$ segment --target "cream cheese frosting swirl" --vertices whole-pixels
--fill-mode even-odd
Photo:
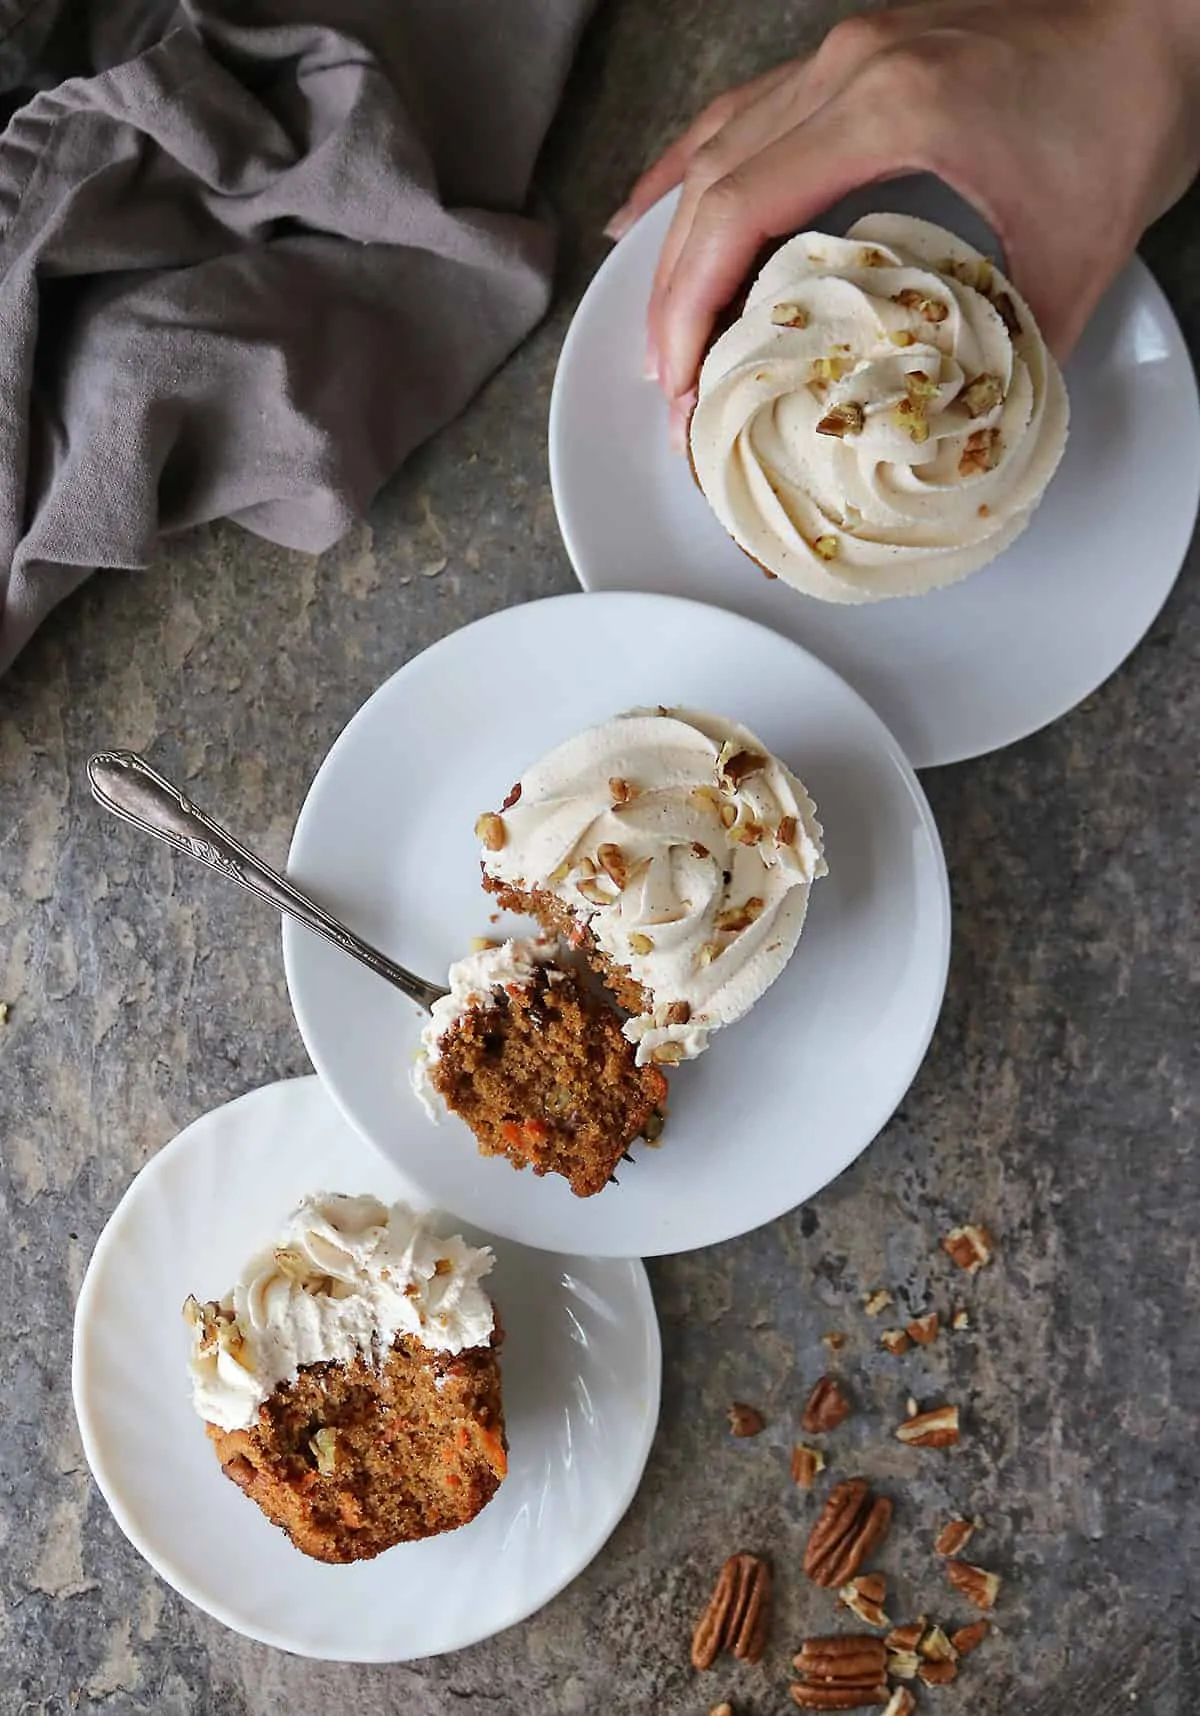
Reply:
[[[951,233],[914,217],[881,213],[861,219],[843,238],[807,231],[772,255],[751,288],[742,315],[713,345],[703,365],[690,433],[693,466],[701,489],[730,536],[765,569],[812,596],[848,604],[916,594],[959,580],[988,562],[1022,532],[1058,465],[1067,438],[1068,404],[1064,382],[1025,302],[985,257]]]
[[[373,1197],[323,1193],[305,1198],[289,1218],[279,1242],[253,1258],[225,1299],[201,1304],[191,1297],[183,1309],[193,1334],[189,1363],[195,1408],[201,1417],[225,1430],[251,1427],[262,1404],[278,1384],[295,1377],[302,1366],[353,1359],[358,1353],[375,1360],[403,1333],[433,1350],[452,1354],[489,1343],[494,1329],[494,1309],[480,1282],[495,1263],[490,1249],[470,1247],[461,1237],[439,1237],[426,1217],[399,1203],[389,1209]]]
[[[645,1009],[623,1027],[641,1065],[651,1060],[672,1064],[702,1052],[712,1031],[741,1017],[779,975],[796,946],[805,918],[812,881],[826,872],[815,807],[800,781],[745,728],[722,718],[683,709],[626,713],[569,740],[522,776],[518,795],[491,827],[499,846],[482,852],[486,873],[527,892],[547,891],[590,931],[600,952],[629,973],[645,997]]]

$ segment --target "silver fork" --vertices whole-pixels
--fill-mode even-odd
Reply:
[[[366,942],[286,878],[246,848],[197,807],[137,753],[118,750],[93,754],[87,765],[92,794],[101,805],[126,822],[194,858],[334,944],[428,1011],[448,990],[409,971]]]

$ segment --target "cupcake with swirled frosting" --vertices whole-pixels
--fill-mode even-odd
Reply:
[[[702,1053],[714,1031],[742,1017],[783,971],[801,936],[813,882],[825,873],[821,829],[813,802],[799,779],[747,729],[727,719],[684,709],[659,708],[622,714],[565,742],[524,773],[501,809],[479,818],[484,886],[505,908],[535,916],[547,931],[580,949],[630,1015],[623,1032],[636,1047],[638,1064],[673,1065]]]
[[[875,214],[858,221],[843,238],[809,231],[791,239],[769,259],[749,291],[742,314],[713,344],[704,363],[689,434],[692,464],[699,485],[728,534],[763,570],[810,596],[850,604],[918,594],[958,581],[990,561],[1022,533],[1058,466],[1067,435],[1068,405],[1064,382],[1025,302],[985,256],[938,226],[900,214]]]

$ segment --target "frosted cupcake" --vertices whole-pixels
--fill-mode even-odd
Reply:
[[[782,972],[799,942],[813,882],[825,873],[821,829],[812,800],[797,777],[747,729],[720,716],[664,707],[623,714],[562,744],[526,771],[501,811],[481,817],[483,883],[504,908],[534,916],[545,930],[581,950],[628,1013],[623,1035],[636,1046],[638,1065],[674,1066],[703,1052],[713,1032],[743,1017]]]
[[[490,1251],[437,1233],[427,1218],[398,1203],[389,1209],[372,1197],[323,1193],[305,1198],[291,1215],[278,1242],[251,1259],[230,1292],[221,1300],[186,1302],[193,1400],[225,1473],[306,1556],[340,1564],[373,1557],[393,1545],[450,1531],[477,1516],[506,1474],[507,1458],[497,1350],[502,1336],[493,1305],[481,1283],[494,1261]]]
[[[794,237],[770,258],[753,284],[740,317],[714,342],[703,365],[690,431],[691,456],[697,481],[721,523],[739,546],[769,574],[820,600],[857,603],[925,592],[958,581],[986,564],[1021,534],[1058,466],[1067,439],[1068,403],[1062,376],[1021,296],[984,256],[950,233],[914,217],[879,213],[862,219],[842,238],[811,232]]]

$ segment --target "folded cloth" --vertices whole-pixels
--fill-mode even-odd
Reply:
[[[0,667],[2,671],[49,609],[97,567],[147,567],[165,535],[224,516],[277,543],[319,553],[350,527],[414,446],[451,418],[546,310],[553,247],[549,228],[524,214],[534,162],[564,79],[589,0],[142,0],[16,0],[0,0],[0,99],[12,115],[0,140]]]

